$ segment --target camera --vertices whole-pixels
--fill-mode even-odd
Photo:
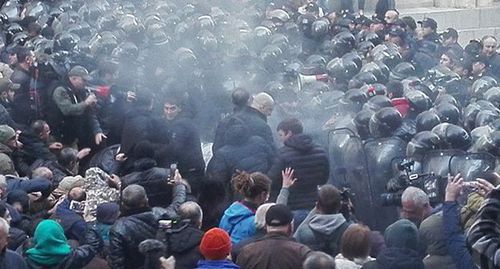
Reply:
[[[404,159],[397,167],[400,172],[406,172],[397,177],[390,179],[386,187],[388,193],[382,193],[380,197],[382,202],[382,206],[401,206],[401,202],[402,194],[406,188],[411,186],[416,187],[424,191],[428,195],[431,205],[435,205],[443,202],[446,185],[447,181],[440,176],[435,175],[432,173],[426,174],[412,173],[412,168],[414,164],[414,161]]]

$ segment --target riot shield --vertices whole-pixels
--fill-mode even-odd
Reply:
[[[356,209],[359,213],[359,220],[376,230],[383,231],[389,225],[398,219],[398,211],[396,207],[383,207],[382,204],[381,194],[386,192],[386,185],[388,181],[396,175],[396,164],[401,162],[406,156],[406,142],[397,137],[384,138],[369,140],[364,143],[365,161],[367,169],[367,178],[362,182],[358,182],[357,188],[368,189],[364,191],[362,196],[357,195]],[[370,204],[366,203],[369,198]]]
[[[446,150],[437,150],[429,151],[423,158],[421,162],[421,171],[414,171],[423,174],[432,174],[446,178],[449,173],[451,173],[450,169],[450,165],[451,161],[454,156],[460,156],[466,153],[462,150],[452,149]]]
[[[482,173],[487,171],[491,171],[495,170],[496,158],[492,155],[488,153],[464,153],[452,156],[449,163],[449,169],[451,175],[461,174],[465,181],[469,181],[474,180]]]

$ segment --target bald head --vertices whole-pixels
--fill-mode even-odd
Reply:
[[[274,100],[269,94],[262,92],[254,96],[253,99],[251,107],[258,110],[259,111],[263,114],[267,116],[270,116],[274,108],[274,104],[275,104]]]
[[[399,12],[395,10],[388,10],[385,14],[385,19],[386,23],[391,24],[396,22],[397,19],[398,21],[399,16]]]
[[[70,190],[68,193],[68,198],[73,201],[76,201],[80,202],[86,200],[86,193],[84,189],[80,187],[75,187],[71,189]]]

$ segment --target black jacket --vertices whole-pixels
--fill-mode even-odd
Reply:
[[[288,167],[292,167],[295,171],[294,175],[298,180],[290,189],[290,195],[288,201],[288,206],[293,210],[305,209],[308,210],[314,207],[317,189],[317,185],[322,185],[327,182],[329,175],[329,163],[328,156],[325,150],[319,146],[313,143],[312,139],[309,135],[303,134],[297,134],[286,140],[283,147],[279,150],[274,164],[268,173],[273,182],[272,190],[273,196],[276,196],[280,189],[282,180],[281,175],[281,171]]]
[[[31,73],[19,67],[16,67],[13,73],[10,78],[13,83],[20,84],[20,88],[16,92],[14,98],[12,107],[13,117],[14,121],[21,124],[28,125],[35,119],[36,115],[32,109],[31,105],[30,96],[30,91]]]
[[[14,159],[17,171],[19,172],[20,176],[31,176],[32,167],[30,166],[37,160],[47,161],[50,160],[56,160],[56,156],[51,152],[46,143],[30,130],[24,131],[20,134],[19,139],[23,144],[23,147],[15,153],[15,157]]]
[[[132,210],[122,212],[122,217],[116,221],[109,231],[109,251],[108,262],[111,268],[116,269],[128,268],[133,269],[143,268],[145,257],[139,252],[138,245],[143,241],[147,239],[154,239],[156,236],[160,219],[173,219],[177,217],[177,212],[178,208],[185,200],[185,194],[186,190],[184,185],[180,184],[174,187],[174,196],[172,204],[165,209],[156,207],[151,209],[147,208]]]
[[[161,207],[167,207],[171,203],[172,199],[172,193],[173,185],[169,184],[168,179],[167,179],[170,175],[170,171],[166,169],[157,167],[154,167],[146,170],[134,172],[122,177],[122,189],[132,184],[137,184],[143,186],[145,189],[148,197],[149,205],[152,207],[158,206]]]
[[[12,250],[4,249],[0,255],[0,268],[19,269],[26,269],[28,268],[25,262],[21,256]]]
[[[275,145],[271,129],[267,123],[267,119],[266,116],[257,110],[251,107],[247,107],[232,116],[232,122],[234,123],[229,123],[229,125],[234,124],[239,124],[243,123],[247,128],[249,136],[259,136],[263,138],[273,149],[275,149]]]
[[[147,140],[154,143],[155,138],[154,134],[156,133],[157,123],[153,117],[150,111],[137,109],[133,109],[126,114],[125,120],[122,131],[121,136],[121,143],[120,152],[125,153],[128,157],[132,151],[134,146],[139,142]]]
[[[147,239],[154,239],[158,228],[158,219],[152,211],[148,209],[144,209],[139,211],[125,213],[121,218],[117,220],[115,224],[111,227],[109,236],[110,240],[110,244],[108,262],[111,268],[120,269],[128,268],[133,269],[143,268],[145,257],[139,252],[138,245],[143,241]]]
[[[246,139],[240,135],[245,135],[241,134],[237,136],[241,138],[240,143],[231,143],[224,146],[217,150],[208,165],[207,171],[207,175],[212,178],[218,180],[223,181],[226,187],[226,193],[231,201],[232,199],[231,179],[236,170],[245,171],[249,173],[258,172],[267,173],[272,164],[274,153],[272,149],[264,139],[258,136],[254,136]]]
[[[158,163],[160,167],[170,167],[170,164],[177,163],[177,167],[182,176],[188,180],[194,192],[197,190],[200,183],[199,180],[204,174],[205,164],[201,147],[201,143],[198,130],[197,129],[190,119],[180,116],[171,121],[163,120],[162,127],[157,129],[163,137],[165,144],[168,144],[167,152],[157,154]]]
[[[166,245],[166,257],[173,255],[176,261],[175,269],[188,269],[195,268],[198,261],[204,259],[200,252],[198,247],[204,234],[201,230],[182,220],[181,222],[174,224],[172,228],[163,230],[159,233],[162,235],[161,241]]]

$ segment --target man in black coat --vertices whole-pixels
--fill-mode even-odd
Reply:
[[[309,135],[303,134],[303,127],[301,122],[297,119],[292,118],[283,121],[278,125],[277,129],[279,137],[284,143],[283,147],[279,149],[276,160],[268,173],[273,182],[272,188],[272,192],[275,196],[281,187],[281,171],[288,167],[292,168],[297,181],[290,189],[290,193],[288,201],[288,205],[294,212],[295,224],[298,226],[306,216],[310,209],[314,208],[317,190],[317,186],[325,184],[329,176],[329,161],[327,153],[323,148],[314,143]]]
[[[191,186],[193,194],[197,194],[198,188],[202,178],[204,176],[205,164],[201,147],[201,143],[199,133],[196,127],[189,117],[184,116],[183,112],[185,108],[185,104],[183,96],[174,93],[168,95],[164,103],[164,118],[163,125],[159,131],[162,132],[163,142],[168,145],[165,152],[159,153],[158,160],[159,167],[170,167],[170,165],[176,163],[180,172],[188,181]]]
[[[17,63],[13,73],[10,78],[12,82],[20,85],[20,88],[15,93],[12,106],[13,118],[16,123],[27,125],[30,124],[36,115],[36,112],[33,107],[34,103],[33,97],[30,92],[30,85],[32,77],[32,73],[31,69],[34,61],[34,53],[26,48],[20,48],[17,52]]]
[[[232,119],[227,128],[234,124],[242,124],[246,126],[250,136],[259,136],[263,138],[274,150],[275,146],[273,135],[271,129],[267,123],[267,118],[271,115],[274,108],[275,103],[273,98],[269,94],[262,92],[253,96],[252,102],[250,106],[245,107],[239,112],[232,116]]]
[[[231,180],[232,176],[237,170],[241,171],[245,171],[249,173],[258,172],[267,173],[272,164],[274,154],[273,150],[265,140],[258,136],[250,136],[248,129],[242,124],[231,126],[226,132],[226,136],[225,140],[227,144],[222,147],[215,152],[213,157],[208,164],[207,175],[216,180],[223,181],[226,188],[226,196],[229,202],[233,201],[233,195],[231,185]]]
[[[152,210],[148,205],[148,200],[145,189],[142,186],[133,184],[123,189],[121,196],[121,216],[110,229],[109,237],[110,243],[108,261],[111,268],[122,269],[130,268],[131,269],[141,268],[144,264],[145,258],[139,251],[138,246],[143,240],[155,238],[159,225],[159,220],[163,218],[174,218],[180,204],[172,204],[167,210],[159,208]],[[185,192],[185,187],[180,183],[175,183],[177,187],[182,188]]]

